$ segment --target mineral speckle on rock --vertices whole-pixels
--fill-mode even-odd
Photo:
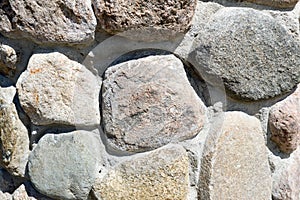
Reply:
[[[20,102],[23,108],[30,118],[33,123],[37,125],[60,124],[84,126],[93,126],[100,123],[99,98],[101,83],[96,76],[82,65],[69,59],[61,53],[53,52],[55,53],[43,54],[34,54],[30,59],[27,70],[21,75],[18,81],[17,86]]]
[[[290,153],[297,149],[300,144],[300,86],[299,84],[297,90],[285,99],[279,102],[272,106],[270,111],[269,118],[269,124],[271,135],[271,140],[275,142],[278,146],[280,150],[286,153]]]
[[[0,149],[1,147],[0,156],[0,165],[6,169],[7,171],[16,176],[24,176],[28,158],[29,152],[29,138],[27,129],[19,118],[15,105],[13,104],[13,100],[16,90],[14,87],[4,88],[0,88]]]
[[[119,0],[115,1],[101,0],[93,0],[96,15],[101,27],[109,33],[115,33],[132,30],[141,31],[138,39],[141,37],[145,37],[145,34],[157,34],[161,31],[165,31],[159,36],[163,37],[167,35],[172,36],[187,31],[191,22],[197,2],[194,0],[185,0],[177,1],[179,0],[160,1],[162,0],[146,1],[141,0],[133,1],[129,1]],[[146,29],[151,29],[152,31],[147,33],[140,30],[150,31]]]
[[[227,112],[225,116],[222,127],[219,131],[219,133],[211,132],[206,141],[206,143],[212,145],[206,145],[202,160],[199,182],[199,200],[206,199],[214,200],[223,199],[264,199],[268,200],[271,199],[271,191],[272,187],[271,172],[269,168],[267,149],[264,142],[263,134],[259,120],[241,112]]]
[[[122,163],[113,169],[103,178],[98,178],[92,189],[93,196],[98,200],[122,199],[131,200],[146,200],[162,199],[183,200],[187,199],[189,179],[188,177],[189,171],[188,157],[184,148],[178,145],[172,145],[153,151],[147,155],[136,157]]]
[[[7,0],[2,0],[0,3],[0,32],[6,36],[12,38],[28,38],[38,43],[55,43],[53,44],[62,43],[71,45],[74,44],[83,44],[91,42],[94,38],[94,33],[96,25],[96,20],[92,9],[90,0],[65,1],[57,0],[59,1],[36,0],[17,0],[13,1]]]
[[[103,83],[103,91],[102,98],[104,130],[110,141],[116,149],[131,151],[144,151],[148,149],[153,149],[164,145],[170,142],[180,141],[191,138],[199,133],[204,124],[205,116],[205,110],[204,105],[193,89],[188,80],[182,63],[179,59],[172,55],[165,55],[163,56],[151,56],[122,63],[111,67],[106,71]]]
[[[226,88],[231,96],[238,99],[253,100],[267,99],[273,97],[289,92],[300,82],[300,48],[300,44],[298,40],[289,35],[285,27],[284,27],[271,16],[260,11],[248,8],[223,8],[214,14],[199,35],[194,45],[195,51],[190,55],[190,59],[197,65],[195,67],[210,75],[219,76],[223,81]]]

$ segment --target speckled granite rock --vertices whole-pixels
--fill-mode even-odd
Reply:
[[[231,96],[235,98],[247,100],[258,100],[271,98],[291,91],[300,81],[300,45],[299,40],[290,35],[284,26],[283,26],[270,15],[250,8],[224,8],[217,11],[210,19],[204,28],[199,32],[198,37],[194,45],[194,50],[189,57],[195,66],[201,70],[201,73],[220,77],[223,81],[226,88]]]
[[[24,110],[28,115],[33,123],[37,125],[60,124],[83,126],[94,126],[100,124],[99,97],[101,83],[98,78],[82,65],[69,59],[61,53],[55,52],[53,53],[39,54],[35,54],[31,57],[26,71],[22,73],[17,83],[17,86],[20,102]]]
[[[92,8],[90,0],[65,1],[29,0],[16,0],[12,1],[8,0],[2,0],[0,3],[0,32],[6,36],[12,38],[28,38],[38,43],[52,43],[56,44],[60,43],[72,45],[73,44],[83,44],[91,42],[94,38],[94,33],[96,25],[96,20]]]
[[[269,118],[269,124],[271,135],[271,140],[275,142],[278,146],[280,150],[286,153],[290,153],[295,150],[300,144],[300,86],[299,84],[297,90],[285,99],[279,102],[272,106],[270,111]]]
[[[30,155],[28,167],[30,178],[35,188],[41,193],[55,199],[67,199],[65,200],[77,199],[86,200],[92,186],[97,176],[102,161],[101,154],[102,148],[100,144],[100,137],[92,132],[82,131],[74,131],[74,132],[58,134],[48,134],[44,135]]]
[[[149,38],[153,40],[160,40],[164,37],[167,38],[174,37],[176,34],[186,32],[189,27],[196,5],[197,0],[184,0],[180,1],[176,0],[164,1],[157,0],[153,1],[146,1],[140,0],[134,1],[116,0],[118,1],[98,0],[93,0],[96,15],[101,27],[108,32],[112,33],[116,33],[125,31],[130,31],[131,32],[125,36],[129,37],[137,31],[136,37],[130,37],[134,39]]]
[[[103,83],[103,90],[102,99],[104,130],[114,148],[121,150],[132,151],[137,152],[157,148],[171,142],[180,141],[191,138],[198,134],[203,126],[205,118],[205,106],[197,95],[188,81],[182,62],[173,55],[165,55],[163,56],[151,56],[118,64],[110,68],[106,71]]]
[[[19,118],[16,108],[13,102],[16,90],[14,87],[4,88],[0,88],[0,141],[0,149],[1,147],[0,156],[0,165],[6,169],[12,174],[16,176],[24,176],[28,158],[29,150],[29,138],[27,129]]]
[[[187,153],[183,147],[176,145],[172,145],[153,151],[148,154],[140,155],[122,163],[109,171],[107,175],[102,178],[99,178],[94,185],[92,191],[92,195],[95,199],[100,200],[124,199],[129,200],[147,200],[162,199],[183,200],[187,199],[189,180],[188,176],[189,172],[189,166]]]
[[[271,172],[269,167],[267,150],[264,139],[263,134],[259,120],[241,112],[227,112],[225,115],[221,130],[215,130],[218,132],[210,132],[208,137],[206,140],[206,145],[203,154],[199,182],[199,200],[205,199],[214,200],[225,199],[223,200],[240,199],[260,199],[271,200],[271,195],[272,185]]]

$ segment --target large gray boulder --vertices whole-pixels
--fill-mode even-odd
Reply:
[[[16,0],[12,1],[8,0],[2,0],[0,3],[0,32],[6,36],[12,38],[28,38],[38,43],[53,43],[76,44],[83,44],[91,42],[94,38],[94,33],[96,25],[96,19],[93,12],[90,0],[65,1],[31,0]]]
[[[29,154],[29,137],[27,129],[19,118],[16,108],[13,101],[16,91],[15,87],[3,88],[0,87],[0,141],[0,149],[1,147],[0,156],[0,166],[6,169],[7,171],[16,176],[24,176]]]
[[[24,110],[28,115],[33,123],[37,125],[62,124],[81,126],[94,126],[100,124],[99,97],[101,82],[96,76],[82,65],[69,59],[61,53],[55,52],[53,53],[35,54],[31,57],[26,71],[22,73],[17,83],[17,86],[20,102]]]
[[[30,155],[28,167],[30,179],[36,189],[41,193],[55,199],[79,199],[86,200],[103,161],[101,155],[104,150],[101,145],[100,136],[92,132],[82,131],[74,131],[74,132],[59,134],[47,134],[41,138],[41,139]]]
[[[116,199],[137,200],[150,200],[161,199],[184,200],[188,200],[189,172],[189,167],[188,156],[184,148],[178,145],[170,145],[147,154],[135,156],[127,161],[123,162],[112,169],[102,178],[98,178],[94,185],[91,193],[94,198],[98,200],[112,200]]]
[[[199,195],[198,199],[217,200],[222,199],[226,200],[237,199],[258,199],[271,200],[271,195],[272,185],[271,172],[269,167],[267,150],[261,127],[259,120],[254,117],[248,115],[241,112],[230,112],[225,113],[224,120],[219,130],[211,131],[207,137],[204,148],[201,164],[201,168],[198,189],[199,187]]]
[[[274,19],[271,15],[248,8],[224,8],[217,11],[210,19],[199,35],[194,44],[194,50],[189,57],[195,66],[206,78],[208,82],[216,76],[223,80],[225,86],[231,96],[241,99],[252,100],[268,99],[291,91],[300,81],[300,46],[299,41],[290,34],[283,25]]]
[[[103,83],[102,103],[103,113],[104,130],[110,142],[115,149],[137,152],[157,148],[171,142],[176,142],[191,138],[198,134],[203,126],[205,118],[205,106],[197,95],[188,81],[182,62],[173,55],[164,55],[162,56],[150,56],[118,64],[107,69]]]

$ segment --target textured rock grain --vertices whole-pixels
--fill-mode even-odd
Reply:
[[[95,13],[100,24],[103,29],[110,33],[116,33],[125,31],[130,31],[131,33],[125,36],[129,37],[137,31],[137,37],[134,39],[148,38],[157,39],[161,39],[161,37],[174,37],[175,34],[186,32],[189,26],[193,16],[196,5],[196,0],[185,0],[177,1],[179,0],[161,1],[162,0],[146,1],[140,0],[134,1],[116,0],[118,1],[98,0],[94,0]]]
[[[257,4],[273,7],[278,8],[293,8],[296,4],[299,1],[297,0],[245,0],[245,1]]]
[[[267,200],[271,199],[272,182],[271,173],[268,162],[267,151],[264,140],[263,134],[259,120],[240,112],[227,112],[225,116],[221,130],[217,133],[210,133],[206,142],[206,147],[204,150],[201,167],[199,183],[199,200],[206,199],[212,200],[225,199],[263,199]]]
[[[28,115],[33,123],[37,125],[60,124],[83,126],[93,126],[100,123],[99,96],[101,84],[100,80],[82,65],[74,61],[70,60],[62,54],[55,52],[54,53],[44,54],[35,54],[31,57],[26,71],[18,78],[17,86],[20,102],[24,110]]]
[[[107,175],[102,178],[99,178],[93,186],[92,193],[95,199],[102,200],[120,199],[133,200],[147,200],[162,199],[183,200],[187,200],[189,180],[188,176],[189,172],[189,166],[187,153],[183,147],[176,145],[171,145],[158,150],[157,150],[145,155],[140,155],[122,163],[109,171]]]
[[[143,151],[156,148],[164,145],[170,142],[180,141],[191,138],[199,133],[203,126],[205,117],[205,106],[195,92],[187,79],[182,62],[173,55],[165,55],[163,56],[151,56],[126,62],[113,66],[106,71],[103,83],[103,89],[102,100],[104,129],[111,143],[116,148],[120,150],[135,151]]]
[[[0,154],[0,165],[6,169],[12,174],[16,176],[24,176],[29,153],[29,138],[27,129],[19,118],[16,108],[13,102],[16,90],[14,87],[4,88],[0,88],[0,141],[0,145],[1,149]]]
[[[300,81],[300,45],[298,40],[290,35],[284,26],[283,26],[268,14],[248,8],[223,8],[214,14],[199,35],[194,45],[195,50],[191,53],[190,58],[199,70],[209,75],[218,76],[223,80],[225,86],[231,96],[248,100],[255,100],[271,98],[291,91]]]
[[[291,156],[283,161],[279,161],[284,163],[283,164],[282,166],[278,165],[279,164],[275,165],[275,170],[273,174],[272,173],[273,183],[272,198],[275,200],[295,200],[300,198],[300,178],[299,180],[300,172],[300,148],[299,148],[291,154]]]
[[[48,134],[44,135],[30,155],[28,167],[30,179],[37,190],[43,194],[56,199],[79,199],[86,200],[91,188],[98,173],[102,161],[101,154],[102,148],[100,144],[100,137],[92,132],[82,131],[74,131],[76,132],[65,133],[57,135],[53,134]]]
[[[96,19],[93,13],[90,0],[64,1],[60,0],[56,1],[38,0],[16,0],[12,1],[8,0],[2,0],[0,3],[0,33],[1,33],[8,37],[15,38],[28,38],[38,43],[53,43],[76,44],[83,44],[88,43],[94,39],[94,33],[96,25]]]
[[[280,150],[286,153],[290,153],[295,150],[300,144],[300,86],[299,84],[297,90],[285,99],[279,102],[272,106],[270,111],[269,118],[269,124],[271,135],[271,140],[275,142],[278,146]]]
[[[0,45],[0,72],[4,74],[9,76],[13,76],[16,69],[17,57],[15,50],[11,47],[7,45],[1,44]]]

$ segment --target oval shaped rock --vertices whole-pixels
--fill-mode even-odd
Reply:
[[[15,87],[3,88],[0,87],[0,149],[1,147],[0,156],[0,165],[6,169],[12,175],[24,177],[29,153],[29,138],[27,129],[19,118],[16,108],[13,101],[16,91]]]
[[[59,134],[47,134],[41,138],[41,139],[30,155],[28,167],[30,179],[36,189],[43,194],[56,199],[79,199],[86,200],[92,186],[100,168],[100,165],[102,161],[101,154],[103,150],[100,144],[100,137],[92,132],[82,131],[74,131],[74,132]]]
[[[93,187],[92,192],[94,198],[98,200],[114,200],[112,199],[140,200],[145,199],[149,200],[162,199],[183,200],[187,200],[189,181],[189,169],[188,156],[184,148],[178,145],[171,145],[154,151],[149,154],[136,156],[129,160],[122,163],[111,170],[102,178],[98,178]]]
[[[22,73],[17,83],[17,86],[20,102],[24,110],[28,115],[33,123],[37,125],[60,124],[83,126],[94,126],[100,124],[99,97],[101,82],[98,78],[82,65],[69,59],[61,53],[53,52],[55,53],[43,54],[35,54],[31,57],[26,71]]]
[[[176,34],[185,32],[189,27],[191,21],[195,10],[196,4],[196,0],[185,0],[177,1],[179,0],[165,1],[158,0],[152,1],[145,1],[141,0],[133,1],[116,0],[118,1],[100,0],[92,0],[95,8],[95,13],[102,28],[108,32],[113,34],[125,31],[130,31],[130,34],[125,35],[129,38],[132,34],[136,35],[135,39],[151,37],[155,35],[159,36],[155,39],[162,39],[158,37],[174,37]],[[129,30],[134,30],[138,31],[138,35],[134,31]],[[145,32],[141,31],[145,29]]]
[[[83,44],[91,42],[94,38],[94,33],[96,25],[96,19],[93,12],[90,0],[65,1],[29,0],[16,0],[12,1],[8,0],[2,0],[0,3],[0,32],[6,36],[12,38],[28,38],[38,43],[53,43],[76,44]]]
[[[218,76],[223,80],[224,84],[230,95],[236,98],[247,100],[255,100],[266,99],[281,95],[290,91],[300,82],[300,47],[299,40],[293,38],[283,26],[268,14],[248,8],[223,8],[214,14],[203,30],[200,33],[194,45],[195,50],[190,54],[190,58],[195,66],[203,73],[210,75]]]
[[[272,106],[269,115],[269,124],[271,135],[271,140],[275,142],[278,146],[281,151],[286,153],[290,153],[297,149],[300,144],[300,84],[298,87],[295,92],[294,92],[289,96],[285,99],[279,102]]]
[[[205,106],[197,95],[188,81],[182,62],[173,55],[165,55],[163,56],[151,56],[118,64],[107,69],[103,83],[102,103],[103,113],[104,130],[109,139],[110,144],[116,149],[137,152],[156,148],[164,145],[170,142],[180,141],[191,138],[198,134],[203,127],[205,116]]]
[[[263,135],[263,132],[259,120],[254,117],[248,115],[241,112],[229,112],[225,114],[224,120],[220,129],[215,132],[210,132],[207,137],[202,159],[201,164],[201,168],[199,182],[199,200],[205,199],[214,200],[225,199],[223,200],[244,199],[262,199],[267,200],[271,199],[272,184],[271,173],[269,166],[267,149]]]

